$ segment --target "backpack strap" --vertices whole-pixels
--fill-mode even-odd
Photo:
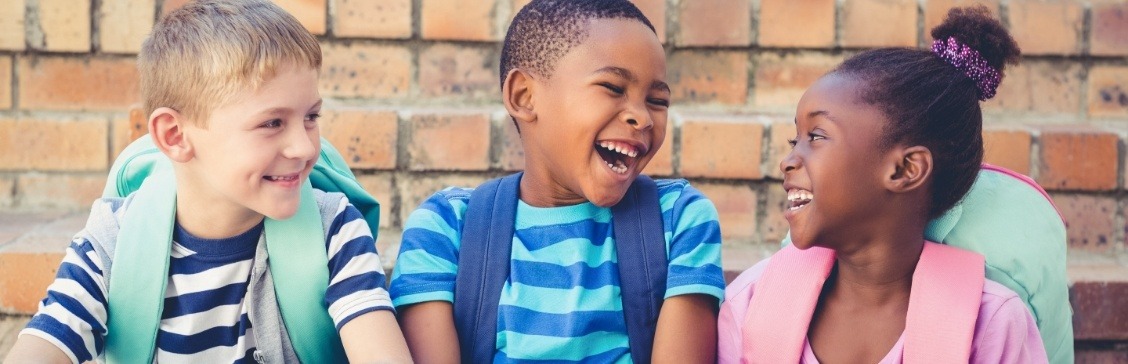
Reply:
[[[979,310],[985,278],[985,264],[983,255],[946,245],[926,242],[913,276],[905,328],[905,344],[904,361],[910,363],[967,363],[970,357],[972,341]]]
[[[462,355],[462,363],[492,363],[496,348],[498,304],[503,286],[509,275],[511,249],[521,173],[517,173],[509,176],[488,181],[474,189],[468,203],[460,245],[454,297],[454,317]]]
[[[324,299],[329,282],[328,259],[326,254],[325,237],[321,214],[314,195],[311,183],[307,180],[302,186],[300,203],[295,216],[283,221],[265,218],[264,231],[270,271],[273,278],[276,299],[292,345],[300,360],[306,363],[324,362],[329,363],[342,363],[347,361],[342,342],[332,319],[328,314]]]
[[[804,341],[823,286],[835,263],[835,254],[833,250],[817,247],[801,250],[792,245],[787,245],[771,257],[767,267],[756,285],[743,325],[742,352],[742,361],[753,363],[798,363],[802,354]]]
[[[631,355],[635,363],[650,363],[657,322],[666,290],[668,262],[666,251],[661,208],[655,182],[646,176],[640,175],[630,187],[621,201],[612,207],[613,223],[623,308]]]
[[[105,347],[106,361],[112,363],[149,363],[153,361],[167,282],[172,236],[175,222],[176,188],[175,176],[169,164],[157,164],[136,192],[120,223],[120,229],[113,258],[113,273],[110,277],[107,301],[108,320]]]

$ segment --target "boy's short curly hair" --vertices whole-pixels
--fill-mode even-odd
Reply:
[[[546,78],[551,77],[557,61],[573,47],[584,41],[587,35],[587,22],[592,19],[631,19],[636,20],[647,26],[651,31],[655,31],[654,27],[641,11],[628,0],[533,0],[519,11],[511,23],[503,43],[500,65],[500,81],[503,87],[508,73],[513,69],[520,69]]]
[[[138,56],[142,95],[146,113],[150,114],[159,107],[168,107],[178,111],[193,123],[204,125],[212,110],[220,106],[245,89],[254,89],[273,77],[282,67],[296,66],[320,69],[322,58],[319,42],[294,17],[267,0],[197,0],[184,5],[161,18],[145,41]]]

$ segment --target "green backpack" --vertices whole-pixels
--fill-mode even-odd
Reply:
[[[109,284],[108,305],[108,329],[105,346],[107,362],[149,363],[153,361],[166,284],[175,216],[175,181],[171,163],[155,146],[147,134],[132,143],[115,159],[102,197],[124,197],[135,193],[131,207],[121,219]],[[312,192],[314,188],[328,192],[341,192],[360,211],[369,225],[376,228],[379,221],[379,202],[360,186],[342,156],[323,138],[320,156],[302,190],[301,202],[294,217],[281,221],[266,218],[264,224],[270,268],[280,312],[295,353],[303,363],[347,362],[340,338],[323,300],[329,282],[322,219]],[[156,241],[169,242],[163,246],[153,245]]]
[[[1029,308],[1034,317],[1051,363],[1073,363],[1073,343],[1072,312],[1069,302],[1066,269],[1066,230],[1064,222],[1049,196],[1040,186],[1028,177],[1003,168],[984,164],[975,182],[965,197],[955,206],[940,217],[931,221],[924,232],[927,240],[970,250],[983,255],[986,261],[985,277],[999,283],[1016,292]],[[790,244],[790,239],[786,238],[783,244]]]

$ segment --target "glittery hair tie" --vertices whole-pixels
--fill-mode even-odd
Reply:
[[[1001,80],[1001,75],[999,71],[989,65],[979,52],[960,42],[953,37],[949,37],[945,40],[935,40],[931,48],[932,52],[952,65],[976,82],[979,92],[979,100],[988,100],[994,96]]]

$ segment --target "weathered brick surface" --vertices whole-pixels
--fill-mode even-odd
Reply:
[[[644,14],[654,27],[659,39],[662,43],[666,42],[666,0],[631,0],[640,10]],[[513,0],[516,2],[523,0]]]
[[[1114,217],[1117,211],[1117,201],[1112,197],[1065,194],[1052,194],[1053,201],[1066,222],[1068,243],[1070,249],[1102,253],[1110,251],[1116,243],[1115,233],[1118,228],[1115,223]]]
[[[943,22],[951,8],[956,7],[964,7],[980,5],[986,6],[997,19],[999,12],[999,0],[924,0],[924,32],[923,37],[927,43],[931,43],[932,39],[930,35],[931,30]]]
[[[162,16],[182,6],[191,0],[163,0],[161,7],[161,12]]]
[[[25,35],[26,11],[25,0],[7,0],[0,3],[0,50],[22,50],[26,47]]]
[[[755,75],[753,99],[755,105],[764,109],[793,114],[796,106],[806,89],[826,73],[835,67],[842,59],[841,57],[812,53],[805,53],[781,55],[772,53],[761,53],[755,57]]]
[[[357,176],[358,183],[368,192],[380,202],[380,217],[379,228],[389,228],[394,226],[397,219],[393,214],[392,207],[396,205],[397,199],[392,173],[379,173],[372,175],[363,175]],[[385,255],[388,253],[381,250],[380,255]]]
[[[1105,56],[1118,56],[1128,55],[1128,35],[1128,3],[1116,1],[1093,4],[1092,10],[1092,28],[1090,32],[1090,48],[1091,54]]]
[[[680,173],[684,176],[691,177],[741,179],[758,179],[762,177],[760,169],[763,125],[750,120],[716,120],[708,118],[689,118],[682,126]]]
[[[33,44],[36,48],[54,52],[87,52],[91,50],[91,3],[86,1],[60,0],[38,0],[38,16],[43,35],[43,44]]]
[[[78,214],[60,217],[55,214],[4,214],[0,223],[0,237],[4,238],[0,243],[0,312],[26,314],[34,313],[38,302],[45,297],[46,288],[53,280],[66,248],[75,233],[85,225],[86,214]]]
[[[489,48],[464,46],[448,44],[437,44],[422,50],[419,57],[419,86],[424,96],[433,97],[456,97],[466,99],[496,99],[500,96],[498,69],[499,55]]]
[[[13,58],[6,56],[0,56],[0,110],[12,108],[13,104],[12,80],[13,68]]]
[[[380,38],[402,39],[412,37],[412,0],[385,0],[381,1],[361,0],[335,0],[334,34],[339,37]]]
[[[783,175],[779,168],[780,163],[791,151],[789,140],[796,138],[796,128],[793,121],[783,118],[777,118],[771,124],[769,134],[769,140],[768,153],[764,162],[764,170],[766,176],[777,179],[782,179]]]
[[[494,14],[497,10],[499,0],[421,0],[421,34],[424,39],[445,40],[496,41],[501,38],[495,28]]]
[[[326,33],[327,24],[326,20],[327,12],[327,4],[328,0],[271,0],[275,3],[295,17],[307,30],[316,35],[321,35]]]
[[[321,134],[339,151],[351,168],[356,169],[392,169],[396,167],[398,132],[398,116],[394,111],[384,110],[344,109],[332,109],[324,111],[321,123]]]
[[[643,171],[643,174],[651,176],[670,176],[674,174],[673,167],[673,152],[675,148],[674,139],[676,128],[671,117],[667,124],[667,131],[663,143],[659,149]]]
[[[1084,14],[1083,3],[1065,0],[1051,0],[1049,1],[1018,1],[1009,3],[1009,15],[1010,31],[1024,54],[1028,55],[1045,54],[1078,54],[1082,45],[1080,41],[1084,22]]]
[[[138,53],[145,38],[151,31],[154,24],[156,0],[102,0],[98,19],[100,48],[103,52],[114,53]]]
[[[681,45],[692,46],[748,46],[751,42],[751,0],[695,0],[680,2],[678,10],[679,14],[679,25],[677,43]]]
[[[320,78],[320,87],[323,97],[356,98],[401,98],[409,95],[412,75],[412,54],[408,48],[400,46],[388,46],[364,44],[343,45],[333,44],[325,44],[322,48],[324,58]]]
[[[17,205],[22,206],[34,206],[44,209],[71,211],[88,211],[95,200],[100,197],[105,186],[106,172],[96,172],[59,174],[27,173],[20,175],[17,179]],[[68,230],[69,235],[79,230]]]
[[[789,225],[783,215],[788,205],[786,192],[781,183],[772,183],[767,188],[767,198],[765,210],[766,215],[761,227],[760,235],[764,244],[776,244],[786,237],[789,230]]]
[[[747,52],[719,51],[712,52],[692,51],[677,51],[671,56],[668,63],[668,77],[672,90],[673,104],[713,103],[735,105],[744,103],[747,97],[748,57]]]
[[[401,225],[405,225],[411,213],[421,205],[423,201],[430,197],[435,193],[447,187],[452,187],[473,188],[486,181],[488,178],[478,176],[456,175],[442,175],[438,176],[412,176],[411,183],[398,183],[397,187],[399,191],[400,201],[400,219]]]
[[[1006,168],[1024,175],[1030,175],[1031,165],[1031,150],[1032,138],[1030,132],[1026,130],[1009,128],[1001,129],[985,129],[983,135],[985,153],[983,161],[990,164]]]
[[[1111,66],[1099,65],[1092,68],[1089,72],[1088,105],[1088,112],[1091,117],[1112,117],[1123,118],[1128,117],[1128,66]]]
[[[757,227],[756,218],[758,193],[746,185],[736,185],[709,183],[694,183],[693,185],[711,200],[718,210],[720,224],[723,238],[727,243],[738,242],[748,242],[756,237]]]
[[[411,116],[412,138],[408,143],[409,169],[417,171],[432,170],[458,170],[463,171],[486,170],[489,166],[490,134],[490,116],[486,113],[460,113],[456,114],[432,113]]]
[[[835,35],[835,0],[761,0],[758,44],[769,47],[802,48],[827,47],[834,45]],[[796,26],[798,20],[803,26]]]
[[[524,152],[519,133],[511,118],[506,114],[495,122],[495,131],[501,134],[501,141],[499,146],[500,150],[496,167],[506,171],[516,171],[523,170],[525,165],[524,160]]]
[[[109,132],[110,144],[110,150],[108,156],[108,166],[112,166],[114,159],[121,154],[125,147],[135,139],[134,135],[135,133],[134,124],[131,117],[116,117],[112,119]]]
[[[1071,305],[1075,313],[1073,318],[1075,339],[1128,340],[1128,281],[1122,280],[1110,282],[1078,282],[1073,284],[1070,290]],[[1128,358],[1128,353],[1122,353],[1121,358]]]
[[[108,152],[106,142],[108,138],[108,123],[101,119],[38,120],[40,119],[0,119],[0,170],[81,171],[103,170],[107,168]]]
[[[1115,134],[1095,129],[1055,128],[1045,128],[1040,138],[1041,148],[1039,158],[1040,172],[1036,179],[1039,184],[1049,190],[1078,190],[1099,191],[1114,190],[1117,186],[1119,137]]]
[[[140,101],[139,78],[134,59],[128,58],[82,58],[51,56],[29,58],[21,56],[18,60],[19,87],[18,94],[21,109],[28,109],[122,111],[127,109],[133,104]]]
[[[1082,77],[1082,68],[1081,64],[1031,60],[1026,60],[1022,64],[1008,67],[1005,72],[1005,77],[1000,85],[996,97],[985,104],[988,109],[1019,113],[1056,114],[1076,115],[1081,107]]]
[[[843,14],[842,35],[841,44],[846,47],[877,47],[900,46],[910,47],[917,45],[917,0],[853,0],[843,3],[842,10]]]
[[[0,175],[0,207],[5,208],[12,207],[15,201],[15,196],[16,176]]]

